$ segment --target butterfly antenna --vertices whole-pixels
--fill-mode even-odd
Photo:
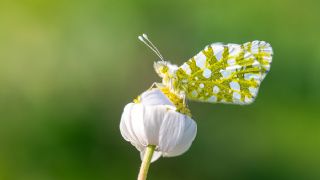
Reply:
[[[160,52],[159,51],[156,47],[148,38],[146,34],[141,35],[143,36],[138,36],[139,40],[141,41],[151,49],[163,62],[164,60],[164,59]]]
[[[145,34],[141,35],[147,40],[158,53],[162,58],[163,60],[163,57],[160,52],[157,48],[152,42],[153,41],[149,40],[148,36]]]

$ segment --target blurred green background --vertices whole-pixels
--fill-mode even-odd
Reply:
[[[0,180],[39,180],[136,179],[140,163],[139,152],[121,137],[119,129],[120,117],[124,106],[155,81],[160,81],[153,69],[153,63],[158,58],[138,40],[137,36],[145,32],[156,44],[165,58],[176,64],[181,64],[201,50],[204,46],[213,42],[241,43],[257,39],[270,42],[274,49],[274,60],[271,71],[262,84],[259,95],[255,103],[249,106],[210,104],[192,102],[190,106],[198,126],[198,134],[190,150],[182,156],[174,158],[162,158],[151,165],[149,179],[157,180],[186,179],[220,179],[225,180],[290,179],[313,180],[320,179],[320,84],[319,80],[320,66],[320,1],[306,0],[302,1],[278,0],[261,1],[255,0],[231,1],[171,1],[167,0],[159,1],[137,0],[138,1],[94,0],[90,1],[36,0],[17,1],[0,0]]]

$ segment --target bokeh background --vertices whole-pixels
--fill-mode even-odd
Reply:
[[[150,86],[154,81],[160,81],[153,69],[153,63],[158,58],[138,40],[137,36],[144,32],[148,34],[166,58],[175,64],[181,64],[201,50],[204,46],[213,42],[226,42],[241,43],[257,39],[270,42],[274,49],[274,60],[271,70],[261,87],[259,95],[255,103],[249,106],[210,104],[191,102],[190,107],[198,125],[198,134],[190,150],[182,156],[174,158],[163,158],[152,164],[148,178],[155,180],[195,179],[248,180],[290,179],[313,180],[320,179],[320,84],[319,80],[320,66],[320,1],[271,0],[213,1],[200,0],[196,1],[102,0],[83,1],[79,0],[21,0],[0,0],[0,180],[70,180],[135,179],[141,162],[138,151],[121,137],[119,130],[120,118],[124,105]]]

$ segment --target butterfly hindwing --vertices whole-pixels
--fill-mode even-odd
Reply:
[[[186,94],[187,98],[192,100],[208,102],[232,103],[237,104],[247,104],[253,102],[257,95],[260,84],[270,69],[270,64],[272,60],[272,50],[271,45],[263,41],[253,41],[242,45],[234,44],[230,44],[224,45],[219,43],[215,43],[207,46],[203,50],[179,67],[176,73],[178,80],[177,86],[180,86]]]

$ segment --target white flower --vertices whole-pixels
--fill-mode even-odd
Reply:
[[[130,103],[125,106],[121,119],[120,128],[121,133],[124,139],[130,142],[140,151],[141,159],[143,158],[147,145],[155,145],[156,148],[152,158],[152,162],[156,160],[161,156],[166,157],[178,156],[187,151],[191,145],[196,135],[197,130],[197,126],[194,120],[187,115],[176,111],[177,109],[170,99],[159,89],[152,89],[145,92],[141,95],[136,103]]]

